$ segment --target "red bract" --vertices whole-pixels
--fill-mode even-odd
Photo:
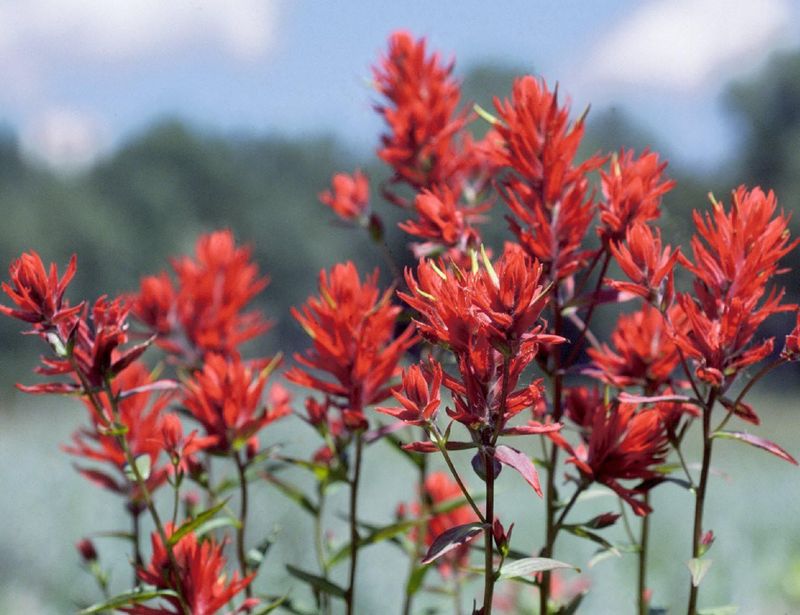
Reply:
[[[779,272],[779,260],[798,243],[789,239],[787,216],[775,213],[777,205],[773,192],[766,195],[758,188],[749,191],[740,186],[734,193],[730,210],[726,212],[721,203],[713,202],[713,212],[703,217],[695,211],[694,218],[698,234],[691,240],[695,263],[683,259],[685,266],[695,275],[694,288],[696,298],[684,293],[679,298],[680,305],[686,315],[690,328],[683,334],[678,334],[676,341],[683,351],[697,362],[697,377],[718,387],[736,376],[740,370],[763,359],[772,352],[773,338],[753,345],[754,337],[759,326],[774,313],[796,309],[795,305],[781,305],[782,292],[773,288],[766,294],[771,278]]]
[[[377,89],[387,99],[387,103],[375,106],[388,125],[389,132],[382,136],[378,156],[393,168],[395,175],[393,182],[405,182],[415,189],[428,188],[437,185],[459,186],[465,161],[455,137],[466,124],[466,114],[457,112],[460,95],[460,85],[452,76],[453,64],[442,64],[437,54],[426,55],[426,43],[424,39],[414,40],[407,32],[396,32],[390,37],[388,54],[373,71]]]
[[[414,365],[404,371],[402,379],[402,386],[392,392],[393,396],[400,402],[403,408],[388,408],[378,407],[377,411],[390,415],[411,425],[424,425],[434,419],[441,401],[440,391],[443,375],[441,364],[431,359],[430,367]]]
[[[514,215],[509,221],[511,229],[525,250],[543,263],[552,279],[562,279],[574,273],[585,261],[587,254],[580,247],[593,218],[595,206],[589,192],[586,173],[602,164],[602,159],[594,157],[579,165],[573,162],[583,134],[583,118],[570,126],[568,108],[559,106],[556,93],[549,91],[545,83],[530,76],[515,80],[511,100],[495,102],[500,121],[494,125],[502,144],[495,149],[496,162],[512,168],[515,174],[504,182],[503,197]]]
[[[411,235],[425,239],[425,242],[414,244],[413,251],[417,258],[425,257],[437,252],[446,251],[448,255],[459,261],[472,249],[476,249],[480,244],[480,238],[477,231],[472,225],[481,220],[480,214],[488,210],[488,205],[473,207],[463,206],[457,202],[457,195],[448,187],[437,187],[432,190],[423,190],[414,201],[414,209],[417,214],[417,220],[408,220],[399,224],[400,228]]]
[[[16,310],[0,304],[0,314],[16,318],[35,325],[34,331],[41,331],[75,316],[80,311],[81,305],[70,307],[64,299],[64,293],[76,270],[76,257],[73,255],[63,276],[59,280],[56,264],[51,262],[48,272],[37,252],[33,251],[24,253],[9,266],[10,284],[2,283],[2,289],[18,308]]]
[[[268,407],[262,403],[262,393],[268,377],[267,370],[258,371],[255,367],[250,367],[238,358],[227,358],[221,355],[211,354],[206,357],[204,365],[186,384],[185,406],[203,427],[209,436],[215,436],[217,441],[211,450],[218,453],[229,453],[243,447],[247,440],[268,424],[290,413],[288,398],[283,394],[272,398],[279,402]]]
[[[144,278],[134,304],[134,315],[158,334],[157,343],[168,352],[191,364],[201,360],[204,355],[211,352],[228,356],[238,356],[238,346],[267,331],[270,325],[258,311],[244,312],[246,306],[268,285],[268,277],[259,277],[258,266],[251,261],[251,250],[247,247],[237,247],[232,232],[225,230],[202,236],[197,241],[195,259],[187,256],[173,260],[173,268],[177,276],[176,286],[165,273]]]
[[[632,508],[637,515],[647,514],[651,508],[635,497],[642,492],[637,488],[629,489],[622,486],[618,481],[631,479],[646,480],[661,476],[652,468],[664,463],[668,450],[668,441],[658,410],[650,409],[636,413],[634,404],[613,404],[609,406],[599,402],[584,419],[584,425],[589,429],[583,433],[585,444],[573,449],[558,433],[550,436],[573,455],[567,461],[576,465],[584,481],[593,481],[606,485],[620,495]]]
[[[162,430],[163,450],[169,457],[172,463],[179,471],[188,472],[192,466],[197,464],[195,456],[199,451],[210,448],[218,442],[218,436],[208,436],[204,437],[198,436],[196,429],[185,436],[180,418],[174,414],[166,414],[163,418]]]
[[[635,223],[644,223],[659,217],[661,197],[675,186],[675,181],[661,179],[667,162],[659,162],[658,155],[645,150],[638,158],[634,159],[633,151],[621,150],[619,157],[613,157],[610,172],[601,172],[601,178],[604,200],[599,204],[601,224],[598,228],[598,233],[603,241],[618,241],[625,237],[627,229]]]
[[[357,169],[353,175],[342,173],[335,174],[332,179],[331,188],[324,191],[319,194],[320,201],[332,209],[334,213],[343,220],[353,222],[360,222],[366,219],[369,207],[369,183],[367,177]]]
[[[133,363],[113,380],[112,390],[117,399],[120,423],[126,431],[125,438],[135,460],[144,455],[149,458],[150,470],[145,482],[150,493],[165,482],[169,470],[158,463],[162,447],[162,437],[164,422],[163,412],[170,400],[169,396],[161,395],[151,404],[151,393],[147,387],[154,384],[145,366],[139,363]],[[94,483],[127,497],[132,504],[144,507],[144,500],[137,484],[126,471],[127,459],[117,436],[110,433],[108,427],[113,416],[110,401],[104,392],[93,396],[102,405],[98,409],[88,400],[84,401],[89,411],[90,427],[77,431],[72,437],[72,445],[62,447],[69,454],[105,464],[110,470],[78,466],[79,472]]]
[[[631,281],[630,283],[611,280],[605,281],[614,289],[635,294],[661,307],[667,307],[671,304],[674,294],[674,267],[680,256],[680,249],[673,250],[669,245],[662,248],[661,235],[659,229],[654,230],[639,221],[627,229],[625,242],[611,242],[610,250],[621,268]]]
[[[789,335],[786,336],[784,346],[781,355],[784,359],[793,361],[798,359],[800,356],[800,311],[798,311],[796,318],[796,323],[794,328]]]
[[[645,304],[639,311],[626,315],[621,315],[611,336],[613,348],[604,343],[601,348],[592,348],[587,351],[594,363],[594,367],[586,372],[611,385],[621,388],[631,386],[641,386],[646,391],[653,393],[669,382],[671,374],[679,361],[679,355],[675,344],[669,334],[669,330],[662,314],[649,304]],[[682,316],[679,310],[673,309],[671,321],[673,327],[677,327],[682,321]]]
[[[446,512],[432,514],[426,524],[424,537],[426,546],[430,547],[436,538],[451,528],[477,521],[475,514],[466,502]],[[430,507],[440,506],[463,497],[460,487],[443,472],[433,472],[426,477],[424,485],[424,493],[419,496],[426,501]],[[436,560],[437,567],[442,575],[447,577],[466,566],[469,556],[469,544],[464,544]],[[414,502],[409,507],[410,511],[415,517],[420,515],[422,508],[419,502]],[[415,539],[415,532],[411,531],[412,539]]]
[[[172,548],[178,569],[176,574],[172,569],[166,548],[158,533],[154,532],[152,536],[152,556],[148,566],[137,571],[141,580],[160,589],[170,589],[181,595],[193,615],[213,615],[222,609],[251,583],[254,575],[242,578],[234,572],[229,581],[226,569],[226,559],[223,552],[225,544],[216,542],[211,538],[201,541],[194,532],[186,533]],[[155,606],[137,605],[120,609],[132,615],[182,615],[184,611],[178,598],[161,597],[166,604]],[[164,528],[168,538],[177,529],[169,522]],[[247,600],[236,612],[245,609],[247,605],[253,607],[254,600]]]
[[[368,406],[385,400],[390,394],[390,380],[398,373],[398,363],[403,354],[414,342],[413,327],[409,326],[395,338],[394,331],[400,308],[390,303],[391,290],[380,294],[377,285],[377,271],[361,281],[354,263],[335,265],[330,273],[321,272],[319,283],[320,296],[310,298],[301,309],[292,308],[292,313],[312,340],[312,347],[304,354],[296,354],[295,358],[305,369],[293,366],[285,376],[294,383],[314,389],[334,398],[344,413],[346,424],[363,426],[364,420],[363,410]],[[328,374],[331,379],[322,379],[309,370]]]
[[[30,386],[18,385],[19,390],[29,393],[51,393],[88,392],[100,389],[105,385],[107,379],[111,379],[139,358],[150,344],[150,340],[123,350],[122,346],[128,342],[128,327],[127,316],[130,309],[120,297],[111,301],[102,296],[93,306],[90,319],[84,306],[83,315],[72,317],[58,325],[53,332],[43,334],[55,350],[56,357],[42,359],[43,366],[36,368],[37,373],[48,376],[69,375],[72,381],[40,384]]]

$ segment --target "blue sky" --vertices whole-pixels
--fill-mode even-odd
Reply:
[[[391,31],[401,27],[428,38],[431,44],[463,69],[477,62],[498,61],[541,74],[572,98],[574,108],[616,106],[630,113],[667,145],[673,156],[684,163],[714,166],[735,144],[735,132],[720,108],[719,95],[726,83],[759,67],[774,50],[800,45],[800,8],[790,0],[658,0],[510,1],[504,2],[355,0],[336,2],[304,0],[115,0],[0,0],[0,117],[20,134],[27,152],[56,166],[71,167],[87,164],[160,116],[178,116],[221,132],[300,135],[330,131],[364,152],[374,145],[380,122],[371,112],[370,71]]]

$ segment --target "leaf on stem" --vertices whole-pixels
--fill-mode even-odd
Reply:
[[[500,571],[500,578],[505,579],[526,576],[536,573],[546,571],[557,569],[574,569],[580,571],[580,569],[574,566],[554,559],[537,557],[529,557],[504,564]]]
[[[714,561],[710,559],[705,559],[693,558],[685,562],[691,574],[692,580],[692,584],[694,587],[698,587]]]
[[[421,562],[424,565],[432,562],[447,553],[467,543],[473,539],[484,530],[484,524],[479,522],[474,522],[453,527],[445,531],[436,538]]]
[[[120,607],[136,604],[161,597],[178,597],[177,593],[171,590],[159,590],[151,588],[142,588],[122,593],[115,596],[101,603],[95,604],[80,611],[78,615],[90,615],[118,609]]]
[[[494,458],[503,464],[507,465],[520,473],[523,477],[532,487],[539,497],[543,497],[537,471],[533,462],[528,456],[520,451],[505,445],[500,445],[495,448]]]
[[[184,536],[200,527],[215,516],[221,509],[227,505],[228,499],[206,510],[205,510],[183,524],[168,537],[168,542],[170,546],[176,545]]]
[[[721,438],[738,440],[755,447],[759,448],[768,452],[795,465],[799,464],[791,455],[778,445],[768,440],[745,432],[721,431],[717,431],[712,434],[711,438]]]
[[[287,563],[286,568],[291,575],[304,582],[310,585],[312,588],[327,594],[341,598],[345,598],[346,594],[346,590],[333,582],[320,576],[304,571]]]

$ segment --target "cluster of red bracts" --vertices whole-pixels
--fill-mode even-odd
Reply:
[[[538,435],[553,456],[565,450],[568,477],[578,488],[558,523],[549,519],[555,535],[581,490],[595,483],[610,488],[639,516],[652,512],[646,493],[663,481],[663,467],[696,416],[707,420],[716,401],[731,415],[756,423],[759,417],[742,399],[755,377],[735,400],[729,392],[745,380],[745,370],[773,354],[773,339],[759,339],[759,328],[772,314],[796,310],[773,283],[782,259],[796,244],[772,193],[739,187],[728,208],[713,199],[710,214],[695,213],[691,256],[663,242],[657,225],[663,196],[674,187],[656,153],[628,151],[577,161],[586,117],[571,122],[569,109],[542,79],[518,78],[508,100],[495,99],[495,115],[477,110],[492,126],[484,140],[473,140],[468,126],[479,115],[460,108],[460,87],[450,64],[427,52],[425,42],[400,31],[391,37],[387,54],[373,72],[381,102],[375,107],[387,124],[377,154],[393,171],[383,195],[411,216],[399,224],[419,262],[381,291],[378,271],[363,277],[351,262],[320,272],[318,294],[291,312],[311,341],[284,375],[293,385],[310,390],[302,418],[319,433],[324,444],[311,455],[313,464],[343,469],[355,511],[362,446],[407,426],[423,429],[425,437],[401,437],[406,452],[443,454],[456,482],[437,472],[421,476],[419,502],[402,508],[399,515],[427,516],[410,537],[420,539],[445,576],[457,578],[469,568],[470,537],[486,533],[489,570],[495,548],[504,562],[511,534],[490,511],[476,505],[450,461],[448,451],[471,450],[475,472],[490,488],[502,465],[515,469],[541,497],[539,473],[523,444],[505,445],[506,437]],[[132,297],[70,305],[64,294],[77,268],[73,257],[61,278],[54,264],[47,270],[36,253],[24,254],[10,266],[10,283],[1,286],[15,307],[0,306],[0,313],[25,321],[52,351],[36,371],[52,380],[20,388],[32,393],[75,393],[84,398],[90,424],[64,450],[85,461],[77,467],[86,478],[122,496],[134,516],[153,506],[151,495],[167,483],[177,490],[185,478],[207,488],[209,455],[232,458],[246,487],[245,469],[260,452],[259,434],[270,423],[291,413],[291,397],[281,385],[265,386],[279,359],[243,359],[241,346],[267,331],[269,322],[249,305],[269,282],[229,231],[200,237],[194,255],[173,260],[172,272],[144,278]],[[169,592],[159,606],[131,605],[129,613],[213,613],[245,591],[240,610],[254,606],[247,588],[253,579],[242,556],[240,574],[227,577],[224,544],[158,520],[149,563],[136,562],[138,579]],[[371,206],[367,176],[338,174],[319,198],[342,220],[380,236],[384,226]],[[506,204],[511,241],[495,256],[483,246],[478,225],[497,198]],[[595,307],[634,300],[637,307],[619,315],[608,342],[597,341],[591,329]],[[139,359],[152,342],[162,350],[176,379],[157,379]],[[800,359],[800,315],[786,341],[778,362]],[[675,290],[678,267],[692,276],[692,292]],[[776,445],[748,436],[744,440],[794,462]],[[442,546],[442,537],[460,526],[468,528],[458,544]],[[548,496],[552,499],[558,465],[550,462]],[[616,514],[595,519],[594,530],[615,523]],[[352,609],[355,563],[345,599]],[[129,314],[143,326],[139,332],[129,330]],[[441,513],[435,507],[467,498]],[[371,410],[395,419],[387,426]],[[182,416],[197,426],[187,434]],[[545,600],[550,581],[540,578]],[[84,544],[87,561],[97,553]],[[543,553],[552,556],[553,535]]]

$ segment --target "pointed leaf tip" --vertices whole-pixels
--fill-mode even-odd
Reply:
[[[453,527],[445,531],[436,538],[421,562],[422,565],[429,564],[445,554],[469,542],[484,530],[484,524],[477,522],[466,524]]]

